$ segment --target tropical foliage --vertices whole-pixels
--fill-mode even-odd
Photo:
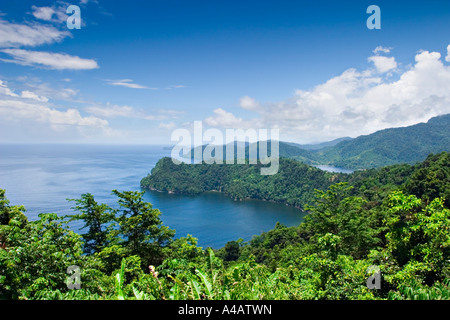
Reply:
[[[235,199],[245,199],[249,198],[282,203],[302,208],[312,200],[315,189],[325,189],[332,184],[341,180],[344,175],[332,174],[294,160],[283,158],[279,158],[279,170],[277,174],[271,175],[261,175],[260,171],[261,165],[241,164],[232,165],[222,164],[185,164],[174,164],[171,158],[166,157],[159,160],[151,174],[141,180],[141,187],[175,193],[196,194],[208,191],[218,191],[223,192]]]
[[[29,222],[24,213],[25,207],[11,205],[5,196],[5,190],[0,190],[0,299],[86,299],[179,300],[246,299],[450,299],[450,211],[446,197],[450,186],[448,152],[437,155],[430,155],[424,163],[413,166],[397,166],[357,173],[340,182],[330,183],[313,192],[305,208],[309,214],[299,226],[289,227],[277,224],[274,229],[256,236],[248,242],[238,239],[217,250],[200,248],[192,236],[174,238],[175,232],[162,224],[159,211],[142,199],[143,192],[112,192],[117,198],[117,205],[98,204],[92,195],[86,194],[73,201],[78,214],[62,218],[54,214],[40,214],[38,220]],[[72,265],[79,268],[80,289],[69,289],[73,276],[67,271]],[[75,218],[84,223],[83,234],[75,234],[68,225]],[[378,289],[367,285],[374,271],[379,273],[381,285]],[[311,175],[328,180],[314,171]]]
[[[450,114],[433,117],[427,122],[405,127],[384,129],[368,135],[360,136],[356,138],[342,138],[327,142],[313,145],[303,145],[279,141],[279,157],[298,160],[310,165],[329,165],[342,168],[359,170],[363,169],[378,168],[391,165],[406,163],[411,165],[425,160],[430,153],[438,153],[450,150]],[[249,157],[249,143],[239,149],[245,148],[244,153],[247,160]],[[235,143],[235,155],[237,155],[238,147]],[[202,146],[198,151],[203,151],[206,146]],[[224,158],[226,146],[223,146],[223,151]],[[267,147],[270,154],[270,142]],[[255,143],[258,149],[259,151],[259,143]],[[195,149],[190,153],[193,157]]]

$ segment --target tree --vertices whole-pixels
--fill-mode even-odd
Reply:
[[[0,249],[0,299],[17,299],[21,297],[32,297],[41,290],[66,290],[67,268],[72,265],[84,267],[80,236],[69,230],[66,222],[62,221],[56,214],[39,214],[39,220],[25,223],[18,224],[16,219],[11,219],[9,224],[0,227],[0,234],[6,238],[6,249]]]
[[[22,213],[26,210],[24,206],[10,206],[10,201],[6,198],[5,193],[7,192],[3,189],[0,189],[0,225],[8,225],[10,221],[11,218],[17,218],[22,221],[25,222],[26,218],[24,214]],[[0,241],[1,243],[1,238]]]
[[[129,255],[137,255],[142,259],[143,267],[147,267],[150,264],[158,264],[162,262],[163,258],[163,248],[170,243],[175,233],[176,232],[163,225],[160,219],[160,211],[152,208],[152,204],[144,201],[142,197],[145,192],[129,191],[120,192],[113,189],[113,193],[119,197],[118,202],[122,209],[121,214],[117,219],[119,224],[119,233],[123,238],[123,242],[127,250]]]
[[[427,204],[437,198],[444,198],[444,203],[448,208],[450,205],[450,184],[448,183],[450,180],[450,153],[446,152],[442,152],[442,153],[434,155],[433,154],[429,155],[425,161],[417,165],[417,168],[408,181],[405,186],[406,191],[410,194],[412,194],[425,201]]]
[[[70,201],[74,201],[77,205],[72,208],[80,212],[80,214],[68,215],[70,221],[77,220],[83,220],[85,224],[81,229],[88,228],[88,232],[82,235],[84,242],[84,252],[88,254],[98,253],[112,241],[111,234],[113,225],[112,223],[115,219],[115,215],[113,210],[105,204],[98,204],[95,200],[93,195],[89,193],[82,194],[80,199],[67,199]]]
[[[442,281],[450,277],[450,210],[444,206],[442,199],[436,198],[423,209],[422,201],[413,195],[406,195],[401,192],[393,192],[389,198],[391,216],[386,223],[390,231],[386,234],[387,246],[383,251],[385,269],[387,274],[386,279],[395,286],[405,284],[409,286],[424,285],[432,286],[436,281]]]
[[[236,241],[231,241],[227,242],[224,248],[225,252],[224,257],[224,261],[235,261],[239,259],[240,255],[240,246],[238,242]]]
[[[376,218],[374,213],[366,207],[366,201],[360,197],[348,196],[352,187],[347,185],[347,183],[338,183],[331,186],[326,192],[317,190],[315,204],[307,207],[310,213],[305,219],[305,223],[301,228],[311,234],[313,242],[328,233],[339,237],[340,240],[337,249],[340,253],[349,254],[356,258],[362,258],[379,240],[377,237],[378,232],[376,224]]]

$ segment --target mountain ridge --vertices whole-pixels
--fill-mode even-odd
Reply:
[[[433,117],[426,122],[419,123],[409,126],[383,129],[367,135],[362,135],[355,138],[344,137],[316,144],[299,144],[291,142],[279,141],[279,157],[290,158],[303,162],[309,165],[324,165],[355,170],[360,170],[374,168],[403,163],[412,164],[425,160],[428,155],[450,150],[450,114]],[[243,147],[234,142],[234,159],[238,158],[238,150],[243,151],[246,159],[250,159],[249,152],[251,144],[245,142]],[[227,145],[222,145],[223,159],[225,161]],[[267,153],[271,155],[271,141],[267,142]],[[194,159],[196,148],[191,148],[191,159]],[[259,159],[259,152],[260,142],[256,142],[257,146],[257,154]],[[203,152],[207,145],[200,146]]]
[[[391,128],[383,129],[368,135],[364,135],[347,141],[342,141],[330,148],[326,148],[318,151],[315,160],[330,165],[352,169],[366,169],[402,163],[413,164],[424,160],[431,153],[438,153],[444,151],[450,151],[450,114],[430,118],[428,121],[405,127]]]

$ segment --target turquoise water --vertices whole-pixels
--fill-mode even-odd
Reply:
[[[12,204],[23,204],[27,209],[26,213],[30,220],[36,220],[39,213],[55,212],[62,215],[72,213],[72,205],[66,198],[78,198],[84,193],[93,193],[97,202],[116,206],[116,197],[110,193],[114,189],[121,191],[140,191],[140,180],[149,173],[159,159],[170,154],[170,149],[159,146],[105,146],[83,145],[0,145],[0,188],[6,189],[6,195]],[[247,241],[254,235],[272,229],[278,221],[289,226],[299,225],[304,215],[300,210],[282,205],[253,200],[245,201],[235,201],[220,193],[208,193],[196,196],[175,195],[146,190],[144,198],[162,212],[161,218],[164,224],[176,230],[176,236],[181,237],[191,234],[198,239],[198,246],[220,248],[228,241],[242,238]],[[81,227],[81,223],[74,223],[70,226],[76,231]]]

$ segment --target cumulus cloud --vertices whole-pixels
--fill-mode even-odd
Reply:
[[[228,112],[221,108],[216,108],[218,109],[213,110],[214,116],[209,117],[204,120],[206,124],[212,127],[231,128],[240,128],[244,129],[251,128],[257,126],[257,121],[251,121],[245,120],[239,117],[237,117],[230,112]]]
[[[73,138],[77,135],[84,136],[95,134],[96,136],[101,135],[109,135],[113,132],[109,125],[108,121],[91,115],[85,116],[80,113],[78,109],[67,107],[54,107],[48,102],[48,98],[39,95],[34,92],[26,90],[19,95],[9,88],[6,82],[0,80],[0,125],[2,133],[2,139],[7,139],[9,135],[13,135],[9,138],[18,138],[14,134],[23,135],[23,131],[33,127],[35,130],[29,138],[36,136],[41,136],[45,132],[51,136],[56,132],[60,133],[67,132],[69,137]],[[21,128],[20,132],[13,133],[19,128]]]
[[[7,85],[7,83],[1,80],[0,81],[0,95],[10,96],[11,97],[17,97],[18,95],[13,92]]]
[[[0,115],[2,127],[6,127],[14,123],[20,125],[20,127],[26,128],[28,124],[32,124],[40,128],[37,132],[44,131],[62,132],[68,130],[72,132],[75,128],[75,133],[81,134],[87,131],[86,129],[99,133],[103,133],[111,131],[106,120],[91,116],[82,116],[78,110],[72,108],[68,108],[64,110],[60,110],[37,102],[21,100],[0,100]]]
[[[66,54],[45,52],[17,49],[5,49],[0,51],[11,56],[14,59],[0,59],[5,62],[28,66],[38,66],[56,70],[84,70],[97,69],[99,67],[96,61],[91,59],[84,59],[77,56],[73,56]]]
[[[447,62],[450,62],[450,45],[448,45],[447,48],[447,55],[445,59]]]
[[[34,103],[16,100],[0,100],[0,114],[3,119],[18,120],[25,120],[23,119],[32,120],[38,122],[45,122],[51,125],[62,125],[85,126],[91,126],[106,127],[109,123],[105,120],[91,116],[83,117],[78,110],[71,108],[64,110],[60,110],[43,105]]]
[[[436,115],[450,113],[450,67],[444,65],[438,52],[421,51],[415,57],[415,63],[406,70],[399,71],[399,78],[393,81],[384,72],[397,67],[394,60],[371,60],[378,61],[377,73],[372,73],[370,69],[359,71],[353,68],[347,69],[341,74],[309,90],[297,90],[294,96],[286,100],[275,103],[260,103],[258,108],[254,108],[255,118],[247,120],[222,109],[213,110],[215,115],[204,120],[208,125],[220,127],[249,128],[279,128],[280,134],[299,142],[312,142],[323,141],[345,136],[357,136],[390,127],[406,126],[425,121]],[[245,97],[241,101],[251,102]],[[243,108],[251,104],[243,103]]]
[[[23,91],[22,92],[20,96],[12,91],[7,85],[7,83],[0,80],[0,96],[16,97],[20,97],[26,99],[30,99],[42,102],[48,102],[48,98],[44,97],[45,96],[40,96],[33,92],[27,90]]]
[[[44,97],[45,96],[40,96],[33,92],[29,91],[22,91],[21,96],[23,98],[30,99],[42,102],[47,102],[49,101],[48,98]]]
[[[383,73],[390,71],[397,68],[397,62],[396,62],[394,57],[377,56],[373,56],[368,58],[368,61],[373,62],[378,72]]]
[[[250,110],[254,110],[258,108],[259,107],[259,103],[252,98],[247,96],[243,96],[245,97],[240,98],[240,104],[239,104],[243,109]]]
[[[47,21],[50,21],[55,13],[55,11],[53,8],[49,7],[37,7],[33,5],[32,7],[33,11],[33,13],[32,13],[35,18]]]

